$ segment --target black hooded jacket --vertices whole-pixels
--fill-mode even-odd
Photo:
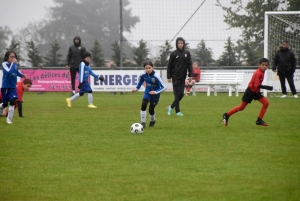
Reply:
[[[80,63],[83,59],[83,55],[86,51],[85,47],[81,46],[81,38],[78,36],[76,36],[73,40],[74,45],[70,46],[68,51],[67,60],[67,65],[71,67],[72,68],[79,68],[79,65]],[[79,43],[75,43],[75,39],[78,39],[79,41]]]
[[[176,40],[176,50],[171,53],[170,56],[168,65],[167,70],[167,79],[185,79],[188,71],[188,77],[192,77],[192,64],[191,59],[190,52],[184,49],[185,47],[185,41],[182,37],[178,37]],[[183,41],[183,43],[184,45],[182,50],[178,48],[178,44],[177,46],[179,40]]]
[[[276,53],[274,59],[272,70],[276,70],[277,67],[278,74],[284,74],[289,72],[290,73],[294,73],[296,68],[296,59],[294,53],[289,49],[285,49],[281,47],[280,48]]]

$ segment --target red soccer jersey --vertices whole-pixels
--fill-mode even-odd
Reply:
[[[191,78],[195,79],[198,83],[200,80],[201,71],[200,68],[193,68],[193,74],[197,74],[197,76],[194,76]]]
[[[261,68],[258,68],[254,73],[248,85],[249,89],[253,92],[258,93],[260,92],[260,88],[257,86],[261,85],[264,79],[264,77],[265,71],[262,71]]]
[[[22,82],[17,82],[17,93],[18,97],[17,101],[22,101],[23,100],[23,96],[24,90],[22,84],[23,86]]]

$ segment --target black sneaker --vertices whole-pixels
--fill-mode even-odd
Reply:
[[[268,124],[261,119],[259,117],[256,122],[256,125],[268,126]]]
[[[143,127],[144,129],[145,127],[145,122],[142,122],[141,124]]]
[[[228,125],[229,115],[228,117],[227,113],[224,113],[222,116],[223,119],[222,120],[223,123],[226,127]]]
[[[154,127],[154,126],[156,122],[157,121],[150,121],[149,126],[150,127]]]

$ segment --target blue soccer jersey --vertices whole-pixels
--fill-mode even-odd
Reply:
[[[2,83],[2,88],[16,88],[17,80],[17,76],[22,77],[23,77],[23,75],[18,69],[18,64],[14,63],[10,63],[6,61],[2,63],[2,70],[3,74]]]
[[[139,77],[139,82],[137,86],[136,87],[137,89],[141,89],[140,88],[145,81],[146,85],[144,94],[144,98],[145,98],[149,99],[151,95],[152,96],[158,96],[159,98],[160,93],[166,90],[166,88],[163,81],[162,80],[159,74],[155,73],[155,71],[151,71],[153,72],[150,74],[145,73],[143,74]],[[150,94],[150,91],[154,91],[158,94],[154,95]]]
[[[79,83],[83,83],[85,80],[87,83],[89,76],[90,75],[91,75],[97,79],[99,78],[99,75],[94,74],[90,67],[88,62],[86,62],[82,61],[79,66]]]

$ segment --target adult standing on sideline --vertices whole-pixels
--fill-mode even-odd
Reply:
[[[185,41],[182,37],[178,37],[176,40],[176,50],[171,53],[170,56],[168,65],[167,70],[167,80],[170,84],[171,81],[173,86],[174,99],[173,103],[169,106],[168,107],[168,115],[171,115],[172,113],[173,108],[175,108],[176,115],[179,116],[183,116],[183,115],[180,110],[180,106],[179,104],[182,98],[184,97],[185,81],[187,73],[188,71],[188,75],[189,79],[191,79],[193,70],[192,69],[192,65],[190,53],[189,51],[185,50]]]
[[[83,55],[86,51],[86,48],[82,46],[81,45],[81,38],[78,36],[76,36],[73,40],[74,45],[70,46],[68,52],[67,59],[67,63],[66,68],[69,68],[70,70],[71,81],[72,95],[76,94],[75,93],[75,83],[76,75],[79,71],[79,65],[83,59]]]
[[[289,48],[289,44],[287,40],[285,40],[279,48],[279,49],[276,53],[274,59],[273,67],[272,68],[273,72],[277,72],[277,74],[279,77],[281,85],[282,93],[282,94],[281,98],[285,98],[287,95],[285,83],[285,79],[287,79],[290,89],[292,93],[295,98],[299,98],[298,97],[295,87],[293,77],[294,77],[294,73],[296,69],[296,60],[295,55]]]

